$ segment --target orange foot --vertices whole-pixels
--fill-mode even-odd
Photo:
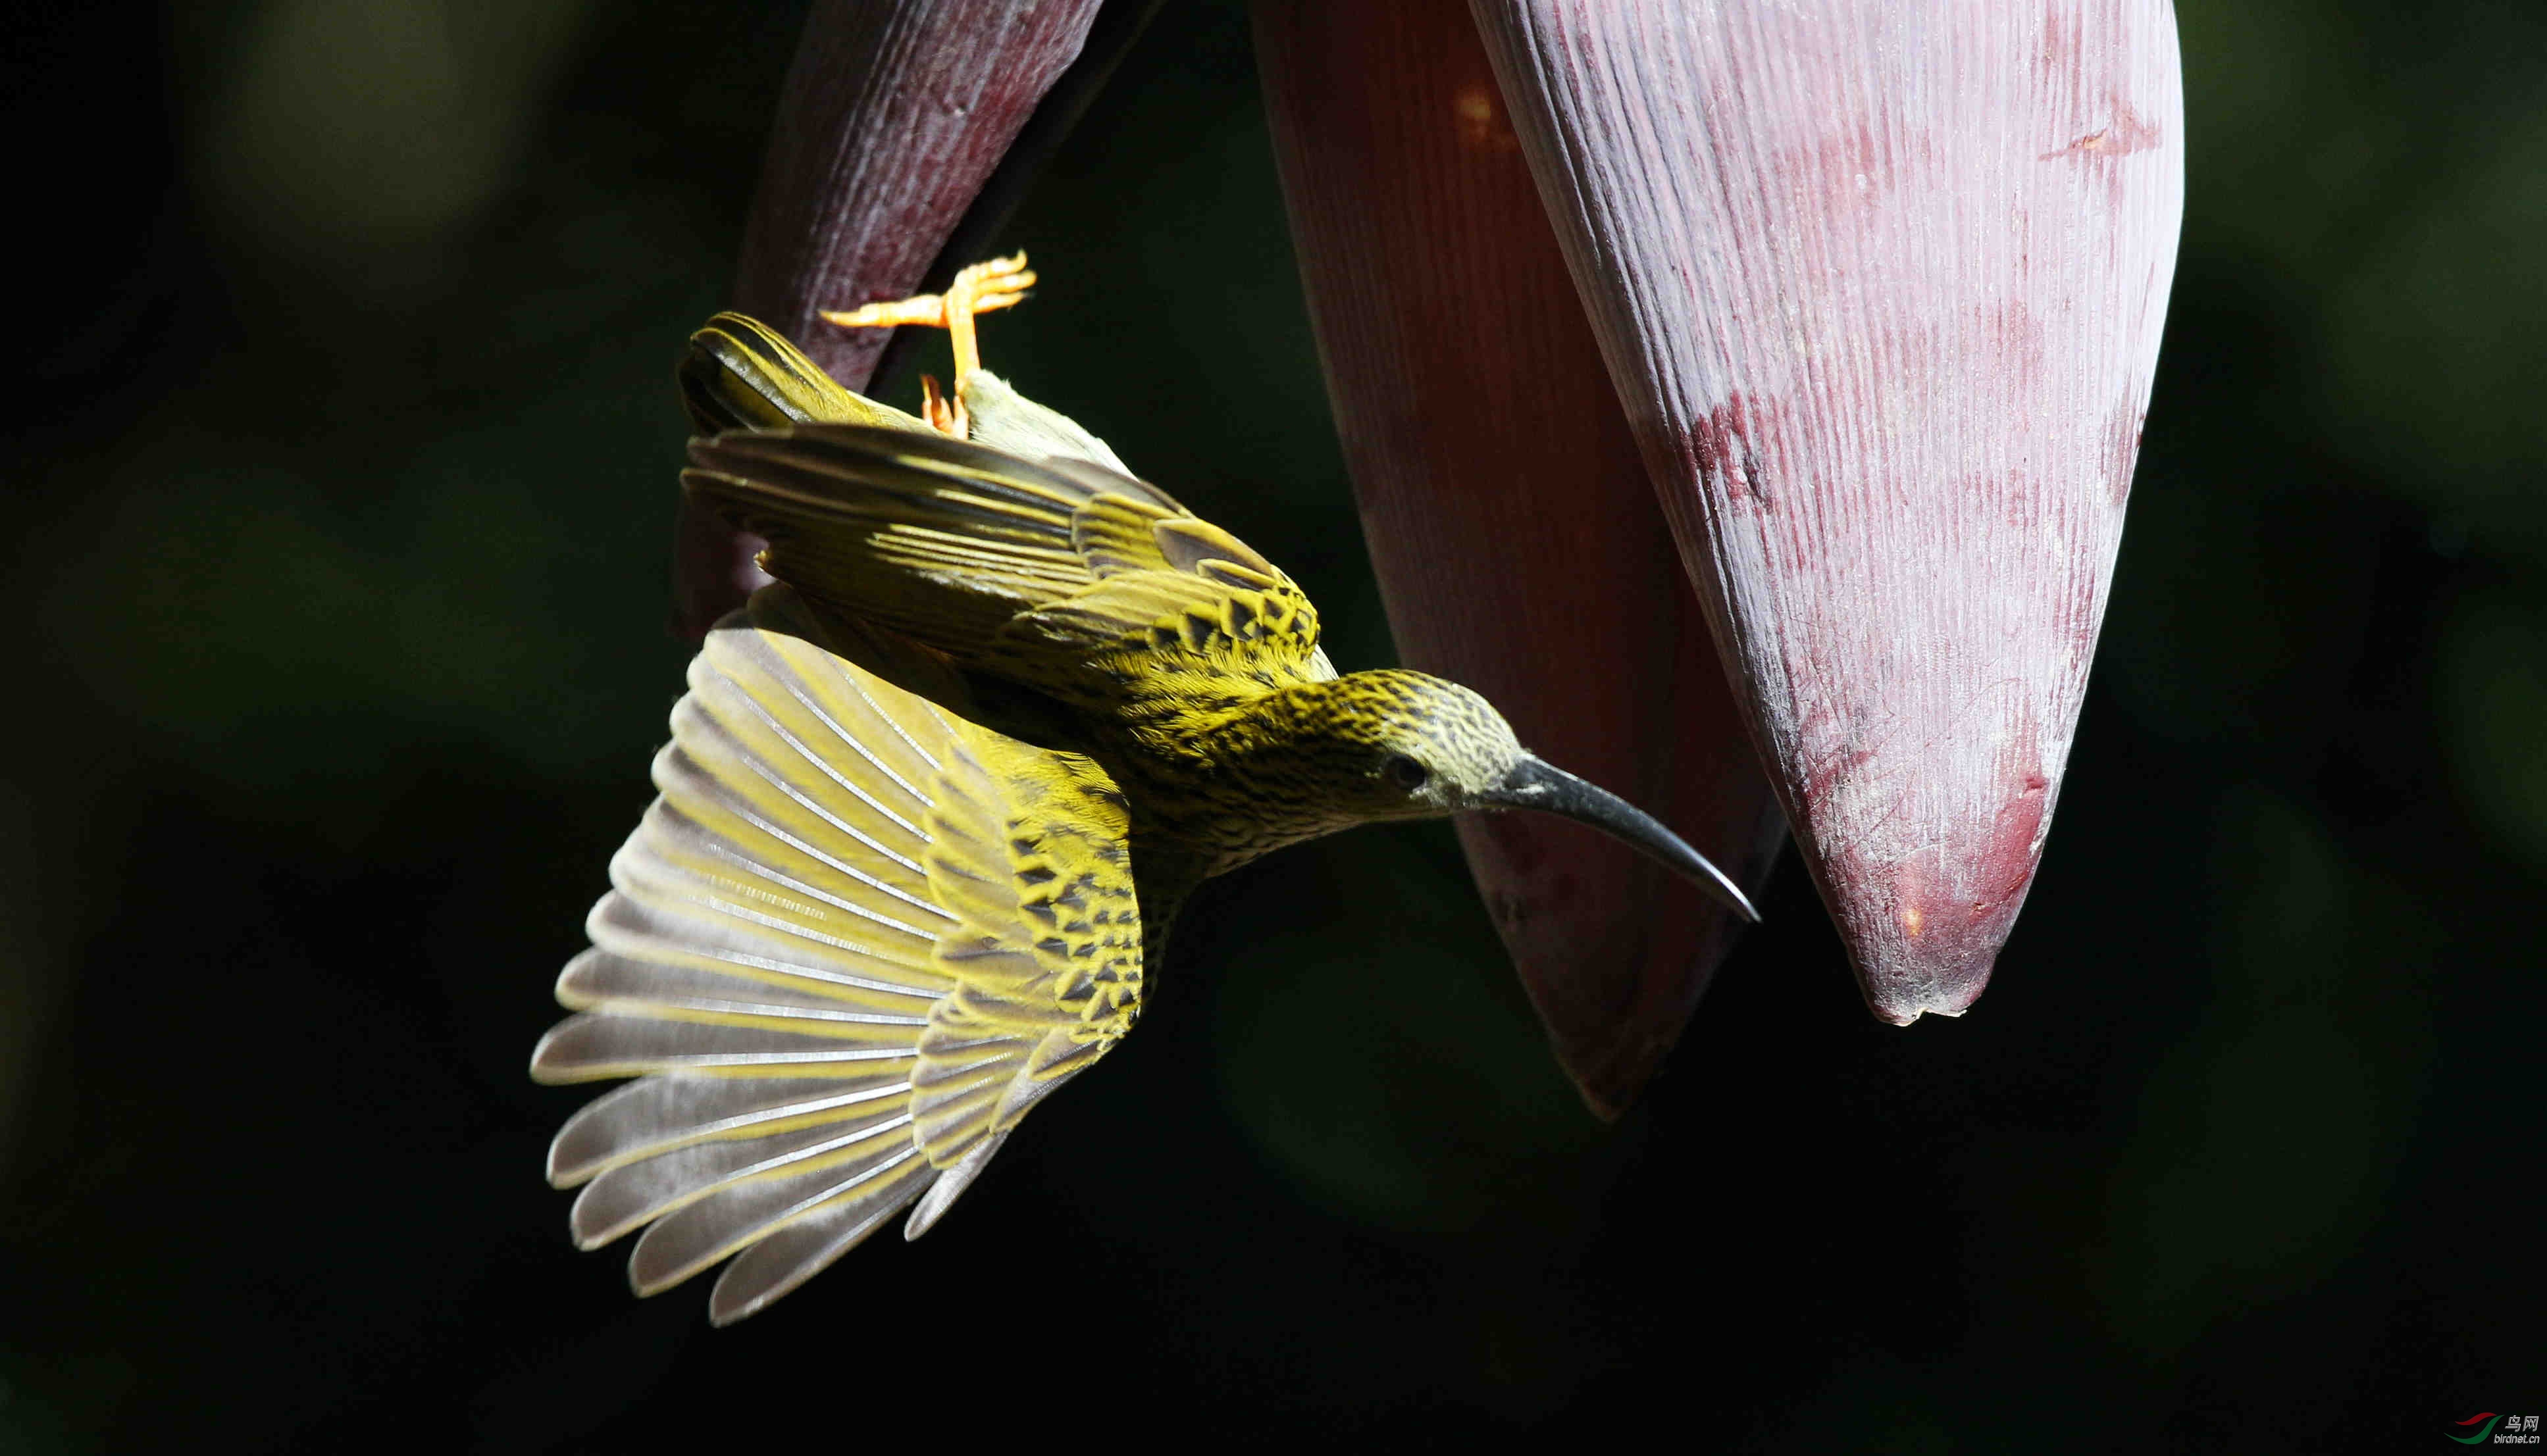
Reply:
[[[1022,253],[982,262],[961,270],[945,294],[917,296],[894,301],[870,303],[854,310],[823,313],[825,320],[846,327],[884,327],[918,325],[948,329],[954,357],[955,390],[951,397],[942,393],[935,378],[923,376],[923,415],[932,427],[959,440],[968,437],[969,420],[962,397],[966,379],[981,366],[973,317],[980,313],[1010,307],[1020,301],[1037,278],[1026,266],[1026,256]]]

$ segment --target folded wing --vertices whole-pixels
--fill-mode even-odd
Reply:
[[[796,425],[693,440],[685,487],[771,545],[762,560],[771,574],[851,617],[889,628],[1075,703],[1137,687],[1161,666],[1255,674],[1266,688],[1333,676],[1319,647],[1316,612],[1286,575],[1230,534],[1196,517],[1158,488],[1086,460],[1059,456],[1034,461],[975,443],[898,430],[841,425]]]

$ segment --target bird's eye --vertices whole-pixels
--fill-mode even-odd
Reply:
[[[1412,792],[1422,789],[1429,780],[1430,773],[1426,766],[1412,758],[1402,754],[1389,756],[1382,765],[1382,775],[1392,784],[1403,791]]]

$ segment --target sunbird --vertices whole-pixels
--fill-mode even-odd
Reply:
[[[1748,919],[1753,907],[1715,867],[1646,814],[1527,752],[1498,712],[1471,690],[1413,670],[1335,671],[1320,647],[1317,612],[1283,571],[1129,471],[1102,441],[981,368],[973,315],[1014,303],[1034,281],[1022,255],[966,268],[946,292],[826,316],[852,327],[920,323],[948,328],[956,360],[951,392],[925,380],[923,415],[910,415],[844,390],[782,336],[747,317],[721,313],[693,337],[678,376],[696,437],[682,485],[767,545],[760,563],[775,580],[706,636],[652,771],[659,795],[611,864],[611,883],[556,991],[572,1014],[540,1041],[531,1073],[543,1082],[637,1077],[577,1111],[552,1144],[550,1180],[581,1188],[570,1226],[585,1249],[645,1227],[629,1260],[634,1290],[652,1295],[731,1257],[709,1300],[713,1323],[740,1321],[795,1288],[909,1206],[907,1239],[935,1225],[1035,1103],[1101,1058],[1133,1025],[1181,904],[1199,883],[1276,848],[1357,824],[1479,810],[1538,809],[1601,827],[1680,871]]]

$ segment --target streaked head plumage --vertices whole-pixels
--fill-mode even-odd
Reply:
[[[1454,682],[1412,670],[1384,669],[1353,673],[1324,685],[1311,708],[1316,731],[1340,749],[1338,768],[1358,778],[1355,807],[1371,818],[1427,817],[1466,808],[1500,784],[1527,754],[1504,717],[1479,694]]]

